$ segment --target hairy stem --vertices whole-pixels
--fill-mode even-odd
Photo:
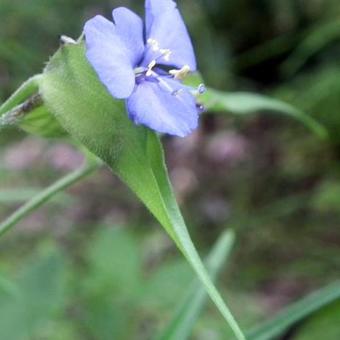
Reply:
[[[45,203],[52,197],[59,192],[64,190],[88,175],[92,173],[100,167],[100,163],[94,163],[93,161],[87,163],[80,168],[68,174],[42,191],[27,202],[23,205],[11,215],[4,221],[0,225],[0,237],[14,226],[28,215],[37,209]]]

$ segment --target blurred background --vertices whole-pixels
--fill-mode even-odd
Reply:
[[[225,91],[249,91],[269,95],[286,101],[305,111],[327,127],[331,138],[323,141],[296,121],[267,113],[249,116],[204,116],[199,130],[186,139],[164,138],[169,169],[176,193],[194,241],[202,255],[206,254],[224,229],[234,228],[237,236],[236,245],[219,281],[219,286],[243,327],[250,327],[313,290],[338,279],[340,270],[340,43],[340,4],[338,0],[183,0],[178,3],[193,39],[201,72],[207,85]],[[192,272],[160,227],[126,187],[107,170],[103,169],[55,198],[46,206],[27,218],[0,241],[0,339],[150,339],[169,319],[193,278]],[[58,47],[60,33],[77,39],[86,20],[99,12],[109,18],[112,8],[122,5],[143,13],[143,1],[85,0],[0,0],[0,102],[4,101],[27,77],[40,72],[45,63]],[[82,156],[66,142],[38,139],[12,128],[0,133],[0,221],[42,188],[81,164]],[[305,322],[281,339],[340,339],[340,303],[327,309],[328,316],[318,319],[317,323]],[[228,328],[210,302],[194,328],[193,339],[224,339]]]

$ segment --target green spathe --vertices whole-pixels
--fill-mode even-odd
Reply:
[[[92,152],[107,163],[111,168],[136,194],[163,226],[185,256],[204,284],[210,296],[232,328],[238,339],[245,339],[233,317],[206,272],[191,240],[171,189],[164,160],[163,150],[158,137],[155,133],[141,126],[136,126],[128,119],[123,102],[114,100],[97,78],[96,74],[86,60],[84,44],[80,43],[63,46],[52,58],[46,68],[40,84],[40,90],[45,103],[50,112],[53,112],[63,127],[71,136],[84,145]]]

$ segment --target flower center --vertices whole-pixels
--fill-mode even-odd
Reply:
[[[159,52],[159,55],[148,64],[147,69],[145,75],[148,77],[154,76],[153,68],[157,65],[159,60],[163,59],[168,62],[168,60],[169,62],[171,57],[172,51],[168,49],[164,49],[160,48],[159,42],[153,38],[149,38],[147,41],[148,46],[149,45],[153,52]],[[181,69],[172,69],[168,71],[169,75],[173,77],[174,79],[183,80],[190,72],[191,71],[189,66],[188,65],[184,65]]]
[[[204,93],[206,89],[205,88],[204,84],[200,84],[197,88],[193,88],[185,85],[180,82],[185,79],[187,75],[191,72],[189,65],[185,65],[179,69],[171,69],[167,71],[162,66],[162,62],[159,60],[162,59],[168,62],[171,58],[172,51],[168,49],[161,49],[159,43],[156,39],[148,38],[147,43],[153,52],[158,52],[153,60],[152,59],[146,67],[139,67],[135,68],[136,83],[139,83],[143,81],[150,81],[157,82],[159,87],[175,96],[180,95],[184,90],[188,90],[190,92],[195,96],[197,96]],[[173,79],[178,81],[178,85],[175,89],[166,79]],[[161,65],[158,70],[154,68]]]

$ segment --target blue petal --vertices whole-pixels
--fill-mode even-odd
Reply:
[[[164,77],[160,77],[161,84],[155,81],[149,81],[145,80],[138,84],[132,94],[127,100],[127,108],[130,118],[137,124],[141,124],[161,133],[165,133],[182,137],[187,135],[197,128],[198,122],[198,113],[194,96],[178,82]]]
[[[126,8],[120,7],[121,8],[114,9],[112,13],[115,24],[116,31],[119,36],[126,47],[128,51],[130,59],[134,68],[140,62],[141,61],[144,51],[143,23],[140,17],[133,12]]]
[[[148,65],[154,59],[158,58],[157,62],[164,65],[175,66],[181,69],[184,65],[188,65],[192,71],[196,71],[196,60],[190,37],[187,30],[180,13],[175,4],[172,0],[148,0],[146,3],[146,38],[154,40],[159,44],[160,49],[167,49],[171,51],[171,54],[169,60],[163,57],[159,58],[161,52],[154,51],[149,45],[143,63],[144,66]]]
[[[95,17],[86,22],[84,29],[87,49],[86,56],[89,62],[93,67],[102,83],[106,86],[111,95],[117,98],[125,98],[129,97],[133,90],[135,85],[135,76],[132,64],[131,63],[127,49],[115,31],[114,24],[101,16],[95,16]]]
[[[145,10],[146,14],[145,17],[146,31],[146,35],[149,36],[152,24],[154,20],[154,18],[160,15],[166,11],[172,9],[176,8],[176,4],[171,0],[146,0],[145,3]]]

